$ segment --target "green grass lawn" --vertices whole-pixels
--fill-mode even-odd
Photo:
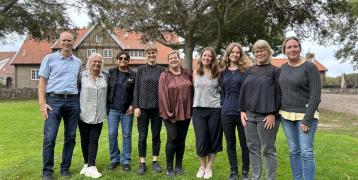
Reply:
[[[5,101],[0,102],[0,179],[41,179],[42,157],[43,123],[36,100],[28,101]],[[315,151],[317,167],[317,179],[320,180],[330,179],[334,180],[339,179],[358,179],[358,116],[321,110],[321,115],[320,126],[315,137]],[[163,179],[167,178],[164,172],[160,174],[156,174],[152,172],[150,163],[147,163],[148,170],[146,175],[140,177],[134,174],[138,165],[138,157],[137,144],[138,134],[135,122],[133,129],[132,172],[126,173],[120,168],[112,172],[106,169],[110,162],[108,149],[107,124],[105,122],[99,144],[99,149],[97,159],[97,167],[103,175],[102,179]],[[185,176],[175,177],[178,179],[195,179],[195,175],[200,163],[195,152],[195,141],[193,127],[190,126],[187,138],[184,160]],[[289,161],[289,157],[287,143],[281,128],[280,129],[276,143],[277,147],[278,161],[277,179],[287,180],[292,179]],[[224,143],[224,151],[218,154],[214,167],[213,179],[226,179],[229,174],[229,165]],[[72,162],[71,171],[74,175],[72,179],[86,179],[86,177],[78,175],[83,163],[80,147],[79,132]],[[62,124],[57,139],[57,145],[55,151],[55,178],[62,179],[59,175],[59,165],[61,161],[61,154],[63,142],[63,129]],[[161,134],[162,142],[160,160],[162,167],[166,167],[165,160],[165,155],[164,151],[166,138],[166,132],[164,126]],[[151,155],[151,144],[148,140],[149,152],[146,153]],[[240,149],[237,154],[240,156]],[[151,162],[151,158],[146,161]]]

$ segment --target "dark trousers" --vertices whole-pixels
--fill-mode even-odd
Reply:
[[[227,152],[231,171],[239,172],[238,171],[237,159],[236,146],[236,136],[235,131],[237,128],[240,143],[242,158],[242,170],[248,172],[250,163],[249,156],[249,150],[247,146],[244,128],[241,122],[240,115],[222,115],[221,117],[224,134],[226,139],[227,147]]]
[[[94,124],[88,124],[80,120],[78,124],[81,138],[81,144],[82,152],[85,164],[88,164],[88,167],[95,166],[95,162],[97,154],[98,148],[98,143],[102,128],[103,124],[104,123]]]
[[[220,118],[221,112],[221,108],[207,108],[197,107],[193,109],[193,122],[196,140],[196,146],[197,156],[204,157],[210,154],[214,154],[218,152],[222,151],[222,126]]]
[[[147,138],[148,132],[149,120],[150,118],[152,137],[152,151],[153,156],[159,156],[160,146],[161,141],[160,139],[160,135],[162,124],[162,120],[159,115],[159,110],[157,109],[140,109],[141,113],[140,117],[138,119],[138,128],[139,136],[138,145],[139,157],[146,157]]]
[[[174,156],[175,156],[176,163],[175,161],[176,167],[182,167],[182,162],[184,154],[185,148],[185,141],[188,130],[189,125],[190,123],[190,119],[182,121],[177,121],[174,123],[168,120],[164,120],[164,123],[166,128],[167,134],[166,151],[166,155],[167,169],[169,169],[173,168]]]
[[[279,128],[280,119],[276,118],[276,122],[274,128],[270,129],[266,129],[264,126],[265,122],[263,121],[266,115],[262,114],[248,111],[246,113],[248,118],[246,122],[245,132],[247,143],[249,150],[251,166],[252,175],[252,179],[256,180],[257,179],[262,179],[262,155],[264,158],[266,169],[266,180],[276,180],[276,173],[277,163],[275,142],[277,133]]]
[[[62,98],[64,97],[47,97],[47,104],[54,110],[48,110],[48,119],[44,121],[44,131],[43,154],[43,175],[53,174],[54,158],[54,150],[56,142],[56,139],[61,120],[63,117],[64,127],[64,144],[62,152],[62,157],[61,170],[66,170],[70,169],[73,152],[75,145],[76,135],[76,131],[80,112],[79,99],[78,97]]]

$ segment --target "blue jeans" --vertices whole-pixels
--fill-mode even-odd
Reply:
[[[110,109],[108,117],[108,128],[109,146],[110,158],[112,163],[130,164],[131,159],[132,143],[132,132],[133,120],[133,116],[129,116],[122,112],[118,110],[112,109]],[[122,139],[123,137],[122,146],[123,147],[122,160],[121,157],[120,152],[118,146],[118,129],[119,123],[121,120],[122,132]]]
[[[293,177],[294,180],[315,180],[315,162],[313,146],[314,139],[314,135],[316,131],[318,123],[318,119],[313,119],[309,130],[307,133],[303,132],[300,128],[301,121],[292,121],[282,118],[282,124],[288,143],[290,150],[290,160]]]
[[[43,154],[43,175],[48,175],[53,173],[54,159],[54,150],[59,127],[62,117],[64,122],[64,144],[62,153],[62,157],[61,170],[67,170],[70,168],[72,157],[73,151],[75,146],[76,132],[80,112],[79,99],[78,97],[65,98],[57,97],[47,97],[47,104],[54,110],[48,110],[48,119],[44,121],[44,131]]]

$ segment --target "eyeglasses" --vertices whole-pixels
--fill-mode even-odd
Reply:
[[[268,51],[266,49],[262,49],[260,50],[254,51],[254,54],[261,54],[266,51]]]
[[[117,60],[122,60],[129,61],[129,58],[127,57],[118,57]]]

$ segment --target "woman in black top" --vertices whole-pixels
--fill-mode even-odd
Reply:
[[[138,68],[137,73],[134,94],[134,98],[133,105],[136,107],[134,113],[138,120],[138,131],[139,133],[138,148],[140,160],[140,164],[137,171],[137,175],[143,175],[146,171],[146,166],[145,162],[148,130],[149,122],[151,123],[152,141],[152,149],[153,159],[152,166],[154,171],[160,173],[162,169],[158,162],[158,158],[160,150],[160,135],[162,124],[162,120],[159,114],[158,105],[158,88],[160,75],[164,70],[164,68],[156,64],[157,53],[157,49],[154,44],[148,44],[145,48],[145,54],[147,58],[147,64],[143,65]]]
[[[239,100],[240,90],[244,72],[252,63],[248,58],[243,50],[242,46],[238,43],[235,42],[228,45],[223,60],[223,70],[220,77],[220,86],[221,90],[220,92],[221,102],[222,106],[221,113],[222,124],[226,140],[227,146],[227,150],[228,158],[230,163],[231,171],[230,175],[228,179],[231,180],[239,179],[239,175],[237,162],[236,143],[236,136],[235,132],[237,129],[239,137],[242,157],[242,175],[244,179],[248,179],[249,165],[250,164],[249,157],[249,152],[246,141],[245,133],[240,118],[240,111]]]
[[[264,40],[257,40],[253,47],[253,52],[255,56],[255,65],[249,68],[245,73],[240,94],[241,120],[245,130],[246,139],[250,154],[250,161],[253,179],[262,179],[262,170],[261,149],[262,149],[266,167],[266,179],[271,180],[275,179],[277,166],[275,142],[277,133],[279,126],[279,119],[275,116],[278,112],[281,96],[280,88],[278,84],[279,69],[274,66],[270,63],[273,51],[268,43]]]

